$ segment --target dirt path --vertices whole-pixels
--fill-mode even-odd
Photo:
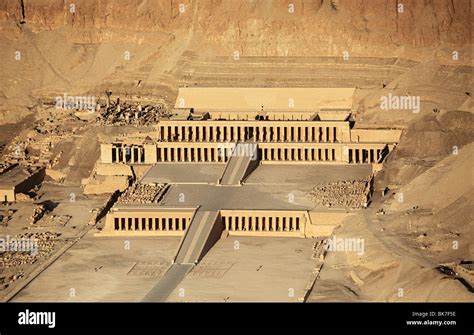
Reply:
[[[372,220],[371,218],[375,213],[377,209],[372,208],[363,211],[362,216],[369,232],[381,242],[387,250],[389,252],[401,259],[408,259],[423,267],[432,268],[436,267],[438,264],[433,258],[428,255],[425,255],[418,251],[406,245],[402,239],[401,235],[399,234],[392,233],[384,229],[378,220]]]

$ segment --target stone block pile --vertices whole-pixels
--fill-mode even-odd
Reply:
[[[367,206],[368,199],[370,191],[369,182],[366,180],[353,180],[349,181],[342,181],[330,182],[318,185],[311,190],[309,194],[313,201],[326,207],[341,207],[349,209],[359,209]]]

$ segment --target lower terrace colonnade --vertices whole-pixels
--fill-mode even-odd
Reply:
[[[363,163],[361,164],[370,163],[379,163],[381,160],[383,156],[384,149],[348,149],[348,163]]]
[[[101,162],[106,163],[147,164],[153,164],[159,162],[191,162],[226,163],[232,155],[245,155],[249,152],[253,154],[253,150],[240,150],[234,151],[234,143],[198,143],[160,142],[156,144],[146,144],[142,146],[134,144],[129,145],[123,144],[101,145]],[[340,144],[334,143],[330,144],[320,143],[308,144],[298,143],[294,144],[276,143],[261,143],[257,144],[249,143],[249,145],[257,145],[257,157],[263,162],[327,162],[357,164],[372,164],[381,163],[390,150],[387,145],[378,143],[356,143]]]
[[[136,215],[126,215],[122,216],[118,215],[113,217],[113,229],[116,231],[164,231],[162,232],[171,231],[185,231],[189,224],[191,218],[186,216],[175,214],[177,215],[167,216],[147,217]]]
[[[226,162],[230,158],[226,155],[226,151],[216,146],[214,147],[195,147],[191,146],[181,147],[161,147],[161,146],[157,148],[157,161],[162,162]]]
[[[291,145],[279,143],[271,144],[268,143],[258,144],[259,150],[259,156],[262,162],[327,162],[357,164],[376,164],[381,162],[389,151],[388,145],[383,144],[367,144],[363,143],[335,144],[297,144]]]
[[[289,211],[276,212],[272,211],[241,211],[237,210],[233,211],[224,211],[221,211],[222,222],[224,226],[224,229],[230,233],[241,232],[283,232],[300,234],[304,232],[306,221],[305,215],[301,212]]]
[[[336,149],[334,148],[262,148],[261,159],[263,161],[341,161],[341,158],[336,155]],[[340,152],[340,148],[339,150],[337,152]]]

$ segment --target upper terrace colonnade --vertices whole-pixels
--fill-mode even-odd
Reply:
[[[246,141],[252,139],[258,142],[321,142],[332,143],[339,142],[341,143],[350,141],[350,127],[349,122],[343,121],[331,121],[327,122],[321,121],[219,121],[215,120],[193,121],[181,121],[165,120],[158,123],[158,140],[163,141],[217,142],[229,142]]]

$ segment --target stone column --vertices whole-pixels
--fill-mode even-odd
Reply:
[[[208,135],[207,126],[202,126],[201,129],[201,134],[202,142],[204,142],[208,141]]]
[[[220,156],[220,160],[221,162],[225,162],[226,159],[227,149],[226,147],[223,147],[220,153],[221,154]]]
[[[135,146],[132,145],[130,149],[131,155],[131,162],[133,165],[136,161],[135,152]]]
[[[205,160],[205,161],[210,162],[212,162],[212,148],[207,148],[207,156]]]
[[[220,140],[224,142],[226,141],[227,135],[227,130],[225,126],[221,126],[219,127],[220,131]]]
[[[195,143],[197,139],[196,135],[197,137],[197,130],[196,132],[197,127],[196,126],[192,126],[192,135],[191,135],[193,143],[194,141]]]
[[[126,148],[127,148],[126,146],[122,146],[122,159],[123,163],[126,163]]]

